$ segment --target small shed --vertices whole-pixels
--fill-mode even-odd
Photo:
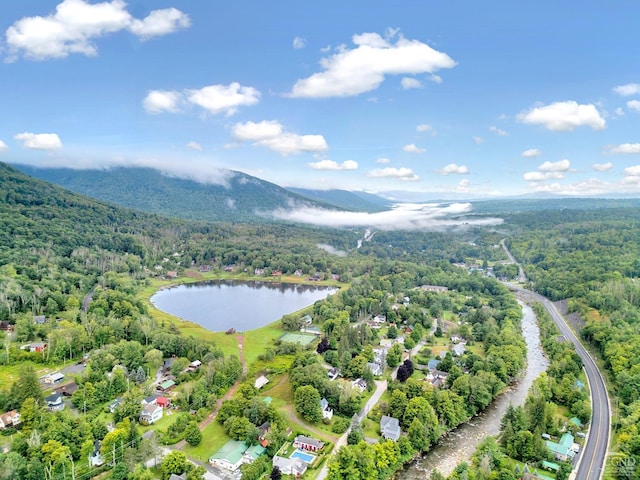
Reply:
[[[261,375],[255,380],[254,385],[254,387],[259,390],[265,386],[269,381],[267,377],[263,375]]]

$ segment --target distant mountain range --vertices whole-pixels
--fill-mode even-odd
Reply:
[[[358,209],[346,201],[326,202],[319,198],[309,198],[266,181],[237,171],[227,171],[221,178],[222,184],[201,183],[191,180],[169,176],[150,168],[130,168],[122,167],[103,170],[79,170],[63,168],[39,168],[22,165],[14,165],[24,173],[63,187],[71,191],[102,200],[114,204],[152,213],[201,221],[252,222],[272,221],[268,212],[281,209],[288,210],[293,208],[310,207],[329,209]]]
[[[152,168],[123,167],[100,170],[80,170],[64,168],[40,168],[22,165],[13,165],[25,174],[60,186],[74,192],[114,204],[146,212],[194,220],[252,223],[275,221],[269,213],[278,210],[291,210],[299,208],[316,208],[374,213],[388,210],[396,203],[449,203],[453,201],[472,201],[464,198],[443,198],[440,193],[392,191],[375,194],[359,191],[335,190],[318,190],[298,188],[285,188],[258,178],[236,171],[227,170],[220,175],[219,184],[203,183],[192,180],[166,175]],[[495,199],[472,199],[474,214],[503,214],[535,210],[551,210],[581,208],[640,207],[640,199],[571,198],[567,197],[545,198],[526,196]]]

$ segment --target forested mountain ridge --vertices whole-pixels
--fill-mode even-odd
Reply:
[[[363,192],[355,192],[337,189],[327,190],[316,190],[310,189],[289,187],[288,190],[316,201],[333,205],[337,207],[349,210],[369,212],[377,212],[387,210],[391,203],[385,199],[381,197]]]
[[[15,165],[18,169],[29,175],[61,186],[72,191],[108,202],[143,211],[169,216],[201,221],[216,221],[261,223],[272,221],[269,212],[280,209],[289,209],[293,206],[311,206],[334,209],[338,207],[304,197],[274,184],[240,172],[228,170],[218,178],[219,184],[205,183],[169,176],[151,168],[130,168],[122,167],[105,170],[79,170],[60,168],[39,168],[21,165]]]

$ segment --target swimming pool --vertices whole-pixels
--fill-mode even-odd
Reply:
[[[316,457],[313,455],[303,451],[299,449],[297,449],[291,454],[290,458],[294,459],[298,459],[310,464],[314,461]]]

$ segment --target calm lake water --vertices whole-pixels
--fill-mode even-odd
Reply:
[[[317,300],[323,299],[336,292],[336,288],[303,285],[262,282],[249,282],[217,280],[193,284],[182,285],[161,290],[150,298],[156,308],[183,319],[199,324],[212,331],[224,331],[234,327],[238,332],[259,328],[280,319],[283,315],[291,313],[313,304]]]

